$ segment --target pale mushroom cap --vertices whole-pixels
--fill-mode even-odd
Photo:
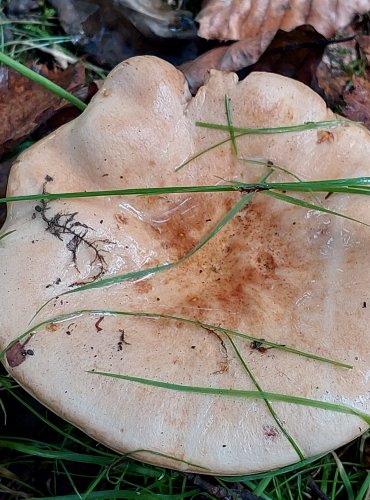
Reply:
[[[341,404],[369,413],[369,308],[363,307],[369,299],[370,270],[368,264],[370,229],[350,221],[278,201],[257,192],[250,203],[201,249],[181,264],[142,279],[66,295],[50,302],[31,324],[85,308],[168,314],[226,328],[353,365],[350,370],[275,349],[262,352],[251,348],[249,339],[231,337],[262,390]],[[5,365],[20,384],[51,409],[109,447],[122,452],[149,450],[133,455],[142,460],[171,467],[217,474],[245,474],[274,468],[298,461],[299,457],[262,400],[180,392],[92,374],[90,369],[191,386],[248,390],[257,389],[226,336],[182,321],[126,316],[80,315],[70,320],[39,329],[26,346],[35,353],[14,369]],[[226,123],[225,95],[229,96],[233,122],[236,126],[267,127],[335,119],[320,97],[302,84],[278,75],[255,73],[238,83],[236,75],[212,71],[208,83],[192,98],[181,73],[167,63],[153,57],[140,57],[125,61],[114,69],[83,115],[26,151],[13,167],[7,195],[41,193],[46,175],[54,179],[45,185],[47,192],[60,192],[181,185],[216,184],[222,179],[257,182],[267,169],[235,159],[229,141],[175,172],[175,168],[193,155],[228,137],[225,132],[196,127],[196,121]],[[72,233],[52,235],[33,202],[11,203],[3,231],[17,230],[0,243],[0,273],[5,313],[1,318],[0,345],[1,349],[27,329],[36,311],[48,300],[99,273],[99,264],[92,264],[95,246],[105,259],[104,278],[176,261],[188,252],[215,227],[242,195],[238,192],[145,197],[131,196],[50,201],[44,219],[77,213],[66,226],[77,223],[88,225],[86,239],[76,250],[76,266],[72,259]],[[239,137],[238,156],[269,160],[292,171],[303,180],[361,176],[370,174],[370,133],[357,125],[327,130]],[[366,423],[356,416],[275,401],[271,403],[282,425],[306,457],[326,452],[354,438],[366,429]],[[364,197],[318,195],[324,206],[370,223],[370,201]],[[270,179],[291,181],[293,177],[277,171]],[[317,203],[309,194],[306,201]]]

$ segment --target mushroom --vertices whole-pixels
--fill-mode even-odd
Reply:
[[[286,203],[257,193],[200,249],[187,256],[244,196],[240,191],[218,193],[180,193],[155,196],[113,196],[9,203],[4,232],[15,231],[0,241],[0,275],[4,311],[0,321],[0,347],[4,349],[30,327],[33,334],[13,345],[3,363],[9,372],[35,398],[97,440],[122,453],[133,452],[135,458],[163,466],[223,475],[244,474],[280,467],[333,449],[360,435],[368,424],[353,412],[369,412],[369,281],[368,253],[370,229],[334,215]],[[206,84],[192,97],[182,74],[167,62],[148,56],[126,60],[114,69],[84,113],[23,153],[12,168],[7,196],[96,190],[218,184],[221,179],[258,183],[268,168],[238,159],[258,159],[280,165],[305,181],[369,175],[370,134],[359,125],[268,135],[246,135],[237,139],[238,157],[226,132],[197,127],[196,122],[226,123],[225,95],[229,96],[232,119],[235,126],[272,127],[335,119],[321,98],[303,84],[278,75],[255,73],[239,83],[236,74],[212,71]],[[316,202],[369,224],[369,198],[336,194]],[[348,413],[259,397],[260,391],[295,396],[349,408]],[[106,279],[179,261],[177,265],[108,286],[79,290],[85,284],[103,284]],[[283,346],[349,364],[349,369],[291,352]],[[249,398],[216,393],[218,388],[257,392]],[[222,144],[176,170],[186,160],[223,140]],[[276,169],[270,179],[292,181],[291,175]],[[103,376],[91,371],[137,377],[139,381]],[[210,393],[182,391],[178,386],[207,388]],[[140,383],[142,379],[165,383],[162,387]],[[222,328],[250,336],[227,335]],[[104,314],[116,310],[130,314]],[[32,331],[32,324],[46,323]],[[304,199],[313,202],[310,192]],[[64,321],[55,318],[70,314]]]

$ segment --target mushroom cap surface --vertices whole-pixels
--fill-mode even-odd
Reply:
[[[26,341],[23,363],[3,362],[14,378],[38,400],[97,440],[122,453],[133,452],[135,458],[173,468],[225,475],[246,474],[280,467],[334,449],[362,433],[368,426],[359,416],[280,401],[270,401],[270,409],[263,398],[185,392],[89,373],[93,370],[188,386],[276,393],[343,405],[369,414],[369,296],[370,270],[369,259],[370,229],[353,221],[270,198],[260,191],[201,248],[183,260],[246,194],[237,192],[166,194],[159,196],[116,196],[51,200],[46,205],[33,201],[9,203],[4,231],[16,230],[0,242],[0,276],[5,314],[0,319],[0,348],[4,348],[33,324],[48,321]],[[258,183],[270,168],[238,159],[258,159],[284,167],[302,180],[367,176],[370,172],[370,134],[355,124],[330,129],[238,137],[238,157],[234,156],[228,132],[198,127],[196,121],[226,124],[225,95],[229,96],[233,125],[260,128],[336,119],[321,98],[303,84],[274,74],[253,73],[240,83],[233,73],[211,72],[208,82],[192,98],[182,74],[166,62],[147,56],[126,60],[112,71],[82,116],[58,130],[22,154],[12,168],[7,196],[52,193],[167,186],[211,185],[231,180]],[[370,200],[363,196],[311,194],[295,196],[370,223]],[[182,260],[159,272],[104,287],[62,295],[88,283]],[[280,348],[268,348],[267,341],[352,365],[349,369],[301,356]],[[292,175],[277,169],[268,180],[293,181]],[[185,160],[223,140],[222,144],[176,170]],[[261,340],[252,344],[252,339],[221,332],[220,327]],[[168,315],[193,321],[145,315],[139,313]],[[66,321],[56,321],[55,316],[72,314]],[[113,310],[134,315],[103,314]],[[100,310],[96,313],[73,313],[84,310]],[[51,299],[33,320],[35,312]]]

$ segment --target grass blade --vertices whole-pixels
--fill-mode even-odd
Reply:
[[[301,178],[295,174],[295,173],[288,169],[279,165],[278,165],[271,161],[264,161],[248,158],[250,159],[238,158],[243,162],[265,167],[273,169],[275,171],[279,171],[284,173],[289,176],[294,178],[295,180],[299,182],[303,182]],[[312,195],[313,200],[319,205],[321,205],[321,203],[320,199],[313,194],[312,191],[310,191]]]
[[[279,165],[276,164],[268,160],[266,161],[250,158],[239,158],[240,161],[251,164],[265,167],[280,171],[292,177],[297,181],[299,182],[303,182],[301,178],[288,169]]]
[[[267,477],[261,480],[258,485],[253,491],[254,495],[258,496],[257,497],[262,495],[271,481],[272,479],[271,475],[270,477]]]
[[[304,460],[304,456],[301,450],[298,445],[293,438],[285,428],[277,414],[269,401],[264,399],[266,406],[272,417],[282,433],[286,438],[289,442],[297,454],[300,460]],[[264,392],[254,375],[246,363],[235,343],[231,337],[226,334],[226,335],[234,350],[241,364],[258,391],[262,394]]]
[[[347,499],[350,500],[354,500],[354,494],[350,479],[349,478],[345,469],[337,454],[336,454],[333,450],[332,455],[337,465],[339,473],[344,485],[347,492]]]
[[[171,194],[215,192],[226,192],[235,191],[236,189],[233,185],[229,184],[227,185],[193,186],[164,187],[156,188],[138,188],[115,190],[91,191],[85,191],[62,193],[43,193],[28,195],[24,195],[0,198],[0,203],[9,202],[40,200],[53,200],[75,198],[102,197],[139,195],[150,196],[156,196],[166,194]]]
[[[237,128],[229,126],[212,124],[205,122],[196,122],[197,126],[205,128],[211,128],[225,131],[230,133],[234,132],[234,140],[245,135],[262,134],[270,134],[279,133],[296,132],[315,129],[326,128],[330,128],[340,126],[348,126],[349,123],[354,123],[347,120],[343,119],[341,120],[336,120],[316,122],[309,122],[299,125],[282,127],[262,128],[259,129]],[[175,168],[176,173],[178,171],[193,161],[216,148],[225,144],[231,140],[231,134],[230,137],[217,143],[216,143],[209,147],[192,156],[187,160]],[[238,130],[243,132],[238,133]]]
[[[64,471],[64,473],[66,476],[73,490],[77,496],[79,500],[83,499],[82,498],[81,495],[78,490],[75,484],[71,475],[64,464],[64,462],[63,461],[59,461],[60,465]]]
[[[360,418],[370,426],[370,415],[363,412],[355,408],[339,404],[284,394],[269,392],[251,391],[235,389],[211,388],[207,387],[191,386],[169,383],[156,380],[148,379],[126,375],[92,370],[87,372],[94,375],[98,375],[120,379],[163,389],[175,391],[201,394],[249,399],[267,399],[271,401],[277,401],[331,411],[338,413],[351,415]]]
[[[54,424],[47,418],[42,415],[30,404],[13,391],[11,387],[11,381],[6,380],[3,378],[1,382],[5,390],[9,393],[31,413],[48,426],[54,431],[58,434],[75,443],[96,454],[96,448],[87,444],[83,443],[82,441],[68,433],[65,432],[60,428]],[[100,451],[101,454],[105,456],[110,457],[114,456],[113,453],[102,452]],[[6,351],[2,351],[3,353]]]
[[[39,84],[48,90],[61,98],[66,100],[82,111],[86,109],[87,105],[82,101],[74,96],[70,93],[58,85],[32,70],[26,66],[17,61],[0,51],[0,62],[10,67],[18,72],[27,78]]]
[[[310,464],[322,459],[325,455],[321,455],[308,458],[290,465],[269,471],[249,475],[239,476],[219,476],[223,481],[236,482],[248,480],[259,480],[293,472]]]
[[[357,495],[355,500],[369,500],[370,496],[370,473],[368,473],[366,478],[361,487]]]
[[[92,497],[91,496],[97,486],[102,480],[106,475],[107,471],[104,467],[100,472],[94,479],[91,483],[86,491],[87,492],[84,492],[82,496],[82,500],[87,500]]]
[[[333,365],[339,368],[351,369],[353,367],[347,364],[311,353],[292,348],[284,344],[280,344],[232,330],[219,326],[201,322],[178,316],[156,313],[98,309],[84,309],[47,319],[31,327],[7,345],[3,351],[0,351],[0,359],[2,359],[9,348],[17,342],[19,342],[30,335],[35,333],[42,327],[50,324],[54,324],[75,319],[85,314],[101,316],[124,316],[153,319],[158,318],[171,320],[188,324],[208,330],[213,330],[225,334],[241,338],[250,341],[258,341],[269,347],[275,348],[289,353],[317,361]]]
[[[135,195],[146,196],[156,196],[166,194],[200,193],[217,192],[229,192],[238,191],[244,193],[254,193],[272,190],[278,191],[301,192],[310,193],[314,192],[354,194],[365,195],[370,195],[370,177],[354,178],[334,179],[315,181],[285,182],[273,182],[269,183],[262,181],[255,183],[244,183],[236,181],[228,181],[228,184],[185,186],[159,187],[151,188],[134,188],[115,190],[66,192],[62,193],[43,193],[28,195],[11,196],[0,198],[0,203],[39,200],[53,200],[75,198],[100,197],[123,196],[131,196]],[[269,176],[274,172],[270,168]]]
[[[352,122],[348,120],[343,119],[339,120],[333,120],[314,122],[306,122],[302,124],[285,126],[262,128],[254,128],[236,127],[228,125],[216,124],[200,121],[196,122],[197,127],[219,130],[225,131],[229,133],[232,131],[234,134],[251,135],[265,135],[285,133],[291,133],[326,128],[334,128],[340,126],[346,126],[357,122]]]
[[[152,455],[161,457],[183,464],[206,471],[209,470],[208,468],[185,460],[180,459],[164,453],[147,449],[137,449],[130,452],[125,453],[123,456],[128,458],[140,453],[147,453]]]
[[[234,156],[237,157],[238,155],[237,142],[236,144],[235,134],[234,130],[232,130],[233,127],[230,106],[230,97],[226,95],[225,96],[225,100],[226,116],[228,124],[230,128],[230,139],[232,144],[232,148]]]
[[[11,230],[1,235],[0,236],[0,241],[2,240],[11,234],[17,231],[15,230]]]
[[[175,172],[177,172],[184,167],[193,161],[216,148],[227,143],[232,139],[228,138],[226,139],[214,144],[211,146],[193,155],[187,160],[175,168]],[[235,139],[245,134],[237,134],[233,136]]]
[[[122,282],[131,279],[136,279],[151,275],[174,267],[183,263],[192,256],[212,239],[237,213],[248,204],[250,200],[255,193],[251,192],[242,197],[234,206],[208,234],[189,252],[177,261],[172,262],[161,265],[132,272],[108,278],[102,279],[98,281],[77,287],[60,294],[59,297],[83,291],[104,287]],[[50,299],[47,303],[43,304],[40,309],[36,312],[36,316],[52,299]],[[270,176],[272,172],[270,172],[260,181],[263,182]]]
[[[263,194],[272,198],[287,202],[294,205],[302,207],[308,209],[319,211],[327,214],[336,216],[342,218],[370,227],[370,225],[364,222],[346,215],[342,214],[338,212],[327,209],[321,206],[310,203],[284,194],[278,193],[271,191],[264,191]]]
[[[76,453],[68,450],[52,449],[48,445],[42,446],[38,441],[37,445],[33,444],[28,445],[21,442],[17,442],[15,438],[11,440],[0,440],[0,448],[4,448],[17,451],[23,454],[31,456],[35,456],[47,459],[65,460],[77,463],[82,463],[100,465],[109,465],[112,461],[113,456],[114,458],[113,452],[111,457],[107,457],[98,455]]]
[[[357,177],[355,178],[343,178],[312,181],[292,182],[277,182],[268,184],[268,188],[281,191],[310,192],[327,192],[352,194],[363,194],[370,195],[370,177]],[[247,189],[249,186],[247,183],[246,185]],[[240,187],[244,187],[241,184]]]

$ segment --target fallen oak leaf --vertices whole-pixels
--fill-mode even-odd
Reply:
[[[47,117],[57,110],[63,101],[46,89],[15,71],[6,67],[0,67],[0,114],[2,118],[0,125],[0,156],[5,152],[11,150],[36,129],[42,122],[41,115],[48,110]],[[32,65],[33,69],[62,87],[70,91],[77,88],[84,83],[85,77],[84,66],[80,63],[69,66],[65,71],[57,69],[50,70],[44,65]]]

